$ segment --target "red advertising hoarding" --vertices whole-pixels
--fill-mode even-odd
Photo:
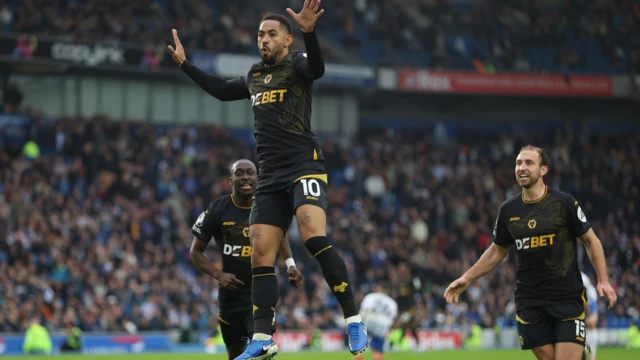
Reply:
[[[420,350],[449,350],[461,348],[463,338],[461,333],[456,331],[423,330],[419,330],[418,335],[420,339]],[[279,347],[282,352],[296,352],[302,350],[309,345],[311,338],[311,332],[285,331],[277,331],[273,336]],[[322,351],[336,351],[345,350],[345,336],[343,332],[339,331],[324,331],[322,338]],[[408,337],[411,344],[415,344],[414,339],[409,335]]]
[[[612,93],[612,82],[610,76],[562,75],[520,74],[491,74],[467,72],[436,72],[420,70],[405,70],[399,70],[398,87],[403,90],[421,92],[482,94],[555,96],[602,97],[610,97]]]

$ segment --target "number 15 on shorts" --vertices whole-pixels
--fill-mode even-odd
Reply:
[[[585,337],[585,322],[581,320],[575,320],[576,330],[576,334],[575,332],[576,337],[581,337],[583,340]]]

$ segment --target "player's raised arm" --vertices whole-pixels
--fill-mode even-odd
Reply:
[[[318,18],[324,13],[324,9],[318,11],[321,1],[319,0],[305,0],[302,10],[297,14],[291,9],[287,7],[287,12],[292,16],[303,32],[303,36],[306,49],[307,56],[296,64],[296,68],[310,81],[318,79],[324,76],[325,68],[323,57],[315,30],[315,25]]]
[[[169,50],[175,63],[193,80],[204,90],[217,99],[223,101],[230,101],[246,99],[250,98],[250,94],[247,85],[242,77],[229,80],[224,79],[214,75],[208,74],[189,62],[186,58],[186,54],[178,36],[176,29],[172,29],[175,45],[175,50],[172,45],[168,45]]]

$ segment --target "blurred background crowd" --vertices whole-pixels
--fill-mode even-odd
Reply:
[[[436,69],[480,70],[484,72],[507,71],[537,71],[561,73],[617,73],[640,72],[640,4],[633,0],[562,0],[545,2],[532,0],[353,0],[340,2],[339,9],[329,3],[318,29],[325,58],[332,61],[387,66],[412,66]],[[11,32],[58,36],[71,40],[112,44],[157,45],[162,48],[171,42],[170,28],[178,29],[182,42],[188,50],[201,49],[224,52],[255,54],[256,25],[261,17],[273,9],[298,8],[303,2],[298,0],[276,0],[267,2],[208,0],[142,0],[131,2],[124,0],[22,0],[1,0],[0,5],[0,29]]]
[[[179,327],[207,328],[216,318],[217,282],[196,270],[189,262],[190,226],[212,199],[229,192],[228,167],[237,158],[256,159],[251,149],[227,131],[213,127],[164,127],[106,119],[102,117],[52,119],[35,111],[29,138],[40,146],[40,155],[31,159],[20,148],[0,140],[0,236],[7,241],[0,242],[0,331],[22,331],[33,316],[42,315],[53,330],[75,324],[86,331],[160,330]],[[640,215],[637,203],[640,180],[640,134],[600,135],[585,130],[569,137],[563,128],[527,136],[526,140],[505,128],[480,139],[469,131],[443,137],[443,126],[438,124],[425,132],[399,132],[374,128],[364,129],[358,138],[325,141],[324,148],[329,178],[329,238],[343,254],[360,298],[377,282],[389,281],[396,297],[400,263],[410,266],[420,323],[425,328],[457,328],[472,321],[487,327],[514,324],[515,256],[472,287],[459,305],[446,305],[442,297],[446,285],[469,267],[492,241],[491,232],[499,204],[519,192],[513,173],[515,151],[529,141],[551,149],[551,171],[546,180],[548,184],[572,193],[582,204],[605,248],[609,273],[622,301],[611,310],[601,303],[600,326],[625,327],[639,319]],[[292,289],[282,275],[278,325],[281,329],[340,328],[341,312],[309,254],[300,245],[295,224],[291,231],[294,254],[307,279],[305,289]],[[582,249],[579,255],[585,271],[593,277],[594,273]],[[222,259],[213,245],[208,250],[215,263]],[[598,161],[588,161],[575,155],[588,152]]]

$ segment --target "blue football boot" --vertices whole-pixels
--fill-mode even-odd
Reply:
[[[256,340],[252,340],[247,346],[242,354],[234,360],[267,360],[272,359],[276,356],[278,351],[278,347],[272,337],[271,339],[264,341]]]
[[[354,355],[360,354],[366,350],[368,346],[368,335],[366,331],[365,325],[362,323],[352,323],[347,326],[348,342],[350,352]]]

